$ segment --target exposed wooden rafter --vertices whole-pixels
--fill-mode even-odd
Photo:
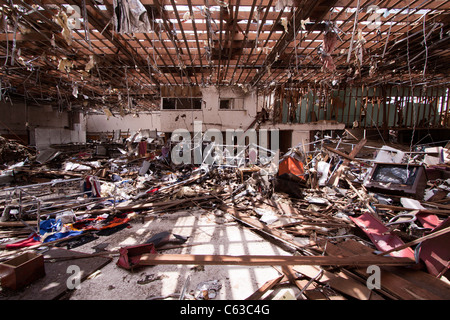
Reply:
[[[305,86],[325,83],[377,85],[382,84],[423,84],[450,83],[450,45],[450,3],[436,0],[385,0],[375,4],[378,11],[370,10],[374,3],[369,0],[353,0],[315,1],[293,0],[290,6],[279,6],[278,0],[227,0],[218,2],[205,0],[140,0],[150,23],[151,32],[127,34],[117,32],[113,23],[114,13],[113,0],[103,0],[103,4],[93,0],[0,0],[2,21],[0,33],[0,76],[3,84],[15,93],[36,98],[46,96],[55,103],[63,98],[68,103],[78,104],[80,99],[72,96],[73,85],[79,85],[80,94],[91,97],[93,101],[108,101],[113,107],[120,95],[142,100],[142,106],[160,96],[160,86],[184,86],[229,85],[265,89],[272,85]],[[67,11],[67,4],[79,8],[79,26],[70,29],[71,43],[67,42],[55,17],[60,10]],[[338,34],[339,40],[330,55],[336,67],[334,71],[324,70],[321,52],[324,41],[324,34],[331,25]],[[352,53],[359,36],[363,52],[362,60],[358,61]],[[68,70],[58,69],[61,59],[68,59],[72,64]],[[93,61],[94,65],[86,72],[86,65]]]

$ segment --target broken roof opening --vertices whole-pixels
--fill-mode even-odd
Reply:
[[[113,0],[91,1],[72,0],[63,5],[60,0],[6,1],[0,7],[0,131],[0,289],[2,298],[54,298],[86,299],[102,297],[110,298],[199,300],[204,299],[346,299],[350,300],[449,299],[449,147],[450,2],[425,0],[386,2],[363,1],[247,0],[212,1],[196,0]],[[80,290],[68,291],[66,267],[77,264],[86,276]],[[366,268],[376,264],[384,274],[380,288],[368,288]],[[20,276],[24,267],[31,277]]]
[[[153,86],[183,83],[187,80],[183,68],[198,69],[189,81],[195,85],[206,84],[205,78],[210,79],[210,84],[223,85],[236,82],[242,85],[249,83],[256,89],[268,88],[275,78],[282,85],[301,80],[306,87],[332,79],[344,86],[356,83],[367,86],[390,84],[425,84],[432,86],[448,82],[448,12],[448,4],[429,1],[422,3],[414,2],[407,6],[402,3],[375,6],[359,1],[359,8],[356,1],[332,2],[316,1],[306,4],[302,1],[283,3],[265,0],[260,3],[248,1],[230,1],[223,6],[216,3],[202,4],[191,1],[142,1],[143,11],[139,18],[148,17],[146,32],[123,33],[116,31],[112,19],[116,16],[112,0],[96,5],[75,3],[67,13],[69,5],[38,3],[33,7],[25,3],[16,4],[12,7],[2,6],[5,27],[2,31],[1,55],[3,60],[2,82],[12,84],[22,96],[38,95],[32,68],[27,68],[33,59],[34,68],[40,70],[39,80],[52,85],[42,89],[46,95],[55,97],[54,87],[56,77],[60,81],[86,83],[86,95],[102,96],[102,91],[96,89],[99,78],[106,85],[114,83],[117,73],[103,72],[104,68],[120,69],[124,66],[137,66],[140,71],[141,83]],[[324,29],[315,29],[321,25],[334,26],[338,35],[337,47],[330,54],[336,66],[334,71],[321,70],[320,49],[323,43]],[[74,61],[74,70],[83,68],[81,64],[92,55],[102,59],[102,63],[84,74],[58,71],[54,63],[44,58],[49,55],[70,56]],[[215,43],[229,43],[232,40],[254,50],[232,52],[228,50],[211,55]],[[156,69],[162,69],[168,65],[178,65],[182,54],[183,60],[178,72],[169,76],[147,72],[150,55]],[[69,23],[64,34],[54,19],[58,10],[65,10]],[[237,72],[216,74],[217,70],[230,65],[236,66],[235,59],[239,60],[240,76],[231,78]],[[277,74],[268,71],[281,55],[284,62]],[[315,69],[306,79],[302,77],[302,70]],[[351,67],[357,73],[350,81],[347,72]],[[273,51],[269,54],[262,54],[268,45]],[[306,56],[308,60],[298,61],[297,56]],[[290,71],[291,78],[279,76]],[[60,89],[66,92],[68,86],[60,85]],[[397,61],[396,65],[391,65],[388,61]],[[27,79],[21,86],[19,79]],[[147,89],[149,94],[155,93],[152,89]],[[365,71],[372,67],[370,75]],[[399,63],[402,67],[398,73]]]

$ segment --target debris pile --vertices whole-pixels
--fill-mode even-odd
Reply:
[[[7,139],[1,136],[0,137],[0,166],[2,167],[14,164],[18,162],[23,161],[34,156],[34,151],[15,141]]]
[[[94,144],[71,150],[53,150],[13,169],[16,181],[8,183],[1,191],[1,263],[26,252],[44,247],[75,248],[99,237],[109,236],[126,228],[132,228],[132,223],[170,214],[178,210],[205,210],[219,216],[226,216],[292,252],[292,256],[246,256],[166,254],[160,251],[160,241],[167,244],[169,234],[160,235],[140,245],[122,248],[119,252],[102,252],[102,258],[120,255],[117,266],[125,270],[161,264],[234,264],[258,266],[266,265],[281,266],[280,276],[269,281],[247,299],[267,299],[274,288],[281,283],[291,283],[298,291],[293,294],[282,294],[283,299],[449,299],[450,287],[446,281],[449,265],[450,164],[448,146],[428,150],[401,150],[386,146],[380,148],[367,145],[367,140],[354,140],[324,136],[308,145],[298,144],[282,155],[274,171],[274,163],[259,163],[242,166],[173,164],[170,159],[170,144],[141,155],[139,143],[108,146],[119,151],[114,158],[98,154],[99,146]],[[212,280],[197,287],[195,294],[182,294],[185,299],[215,299],[222,285]],[[370,266],[382,269],[384,279],[380,286],[368,287]],[[179,245],[187,240],[176,236]]]

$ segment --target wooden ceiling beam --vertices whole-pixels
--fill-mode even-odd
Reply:
[[[270,0],[264,12],[263,18],[258,21],[259,25],[259,26],[264,25],[265,22],[267,18],[267,16],[269,12],[269,8],[272,4],[273,2],[274,1]],[[250,58],[255,48],[251,48],[251,50],[247,57],[247,59],[245,63],[245,65],[247,65],[251,62]],[[259,27],[255,34],[255,38],[254,40],[258,42],[260,39],[260,32]],[[265,47],[265,46],[272,35],[273,33],[273,28],[269,33],[267,38],[265,40],[265,44],[261,47]],[[240,83],[241,76],[243,75],[244,69],[241,69],[241,72],[238,77],[236,83]],[[259,4],[257,11],[263,10],[264,6],[263,6]],[[282,13],[285,12],[283,8],[280,12],[278,19],[279,18],[280,18]],[[249,74],[247,72],[247,75],[242,83],[246,84],[245,80],[248,78]],[[251,65],[255,66],[255,62]]]
[[[237,0],[236,6],[234,8],[236,11],[236,13],[233,12],[233,10],[230,11],[231,15],[235,14],[235,15],[230,22],[232,23],[231,30],[228,30],[228,34],[227,41],[229,42],[228,51],[228,57],[225,72],[225,77],[223,77],[222,82],[222,83],[226,83],[227,79],[228,80],[226,75],[227,75],[233,51],[232,48],[232,44],[235,38],[236,27],[237,23],[237,17],[239,10],[239,6],[240,0]]]
[[[191,83],[192,85],[190,77],[183,71],[184,69],[184,64],[180,56],[184,53],[181,50],[181,46],[179,41],[175,34],[171,31],[174,29],[170,27],[174,24],[172,24],[166,15],[165,10],[163,6],[163,4],[161,4],[159,0],[154,0],[154,4],[156,7],[161,16],[164,27],[164,29],[166,33],[173,45],[173,48],[175,48],[177,52],[177,55],[178,63],[180,67],[180,71],[182,82],[183,85],[184,83],[184,78],[185,76],[188,80],[190,85]]]
[[[203,63],[203,59],[202,58],[204,54],[203,54],[201,49],[200,48],[198,33],[196,23],[194,19],[192,22],[192,27],[194,32],[195,40],[198,52],[199,59],[200,61],[201,71],[202,81],[202,85],[205,81],[204,76]],[[191,0],[188,0],[188,5],[190,14],[193,18],[194,14],[193,8]]]
[[[296,7],[292,18],[288,24],[288,30],[283,34],[282,38],[278,41],[276,46],[268,55],[264,64],[264,68],[262,68],[258,71],[257,76],[250,80],[251,86],[256,86],[267,70],[265,69],[270,67],[272,63],[274,63],[281,53],[286,47],[288,43],[292,41],[296,36],[298,31],[300,30],[301,22],[302,20],[306,20],[317,6],[319,4],[319,0],[316,0],[313,5],[311,2],[302,2],[303,6],[302,8]]]
[[[180,28],[181,32],[186,48],[190,61],[190,65],[193,66],[194,64],[190,49],[187,41],[185,33],[183,29],[183,25],[181,21],[180,17],[178,13],[177,6],[174,1],[175,0],[171,0],[171,3],[175,13],[179,28]],[[196,85],[199,85],[199,82],[197,78],[194,71],[193,77],[194,76]]]
[[[244,34],[244,41],[243,45],[241,42],[242,48],[246,48],[249,42],[249,38],[248,37],[252,19],[249,19],[247,23],[246,29]],[[238,69],[237,66],[241,60],[241,58],[243,55],[244,50],[242,50],[239,54],[236,64],[236,66],[234,69],[230,79],[229,84],[231,85],[235,84],[233,82],[235,74]],[[253,0],[253,1],[249,15],[253,18],[257,2],[257,0]],[[255,44],[251,43],[251,47],[254,47]]]
[[[71,82],[80,82],[91,94],[99,95],[106,85],[122,91],[126,88],[158,95],[160,84],[179,85],[228,85],[243,84],[263,88],[273,82],[294,84],[306,81],[331,81],[332,79],[378,83],[384,79],[401,82],[408,78],[407,68],[411,68],[411,78],[420,81],[420,68],[428,61],[426,82],[434,76],[442,77],[450,56],[446,38],[450,3],[436,0],[385,0],[374,4],[389,11],[389,15],[379,17],[377,29],[373,30],[367,23],[372,13],[366,11],[372,0],[296,1],[295,7],[275,10],[276,0],[226,0],[220,3],[210,0],[142,0],[147,10],[152,29],[152,33],[119,34],[111,23],[114,16],[113,0],[103,0],[103,4],[93,0],[13,0],[14,4],[24,7],[28,12],[20,11],[23,23],[31,29],[30,33],[11,32],[17,10],[8,10],[9,0],[0,0],[7,17],[9,32],[0,34],[0,55],[11,57],[12,42],[19,49],[25,64],[35,70],[29,73],[25,65],[15,66],[14,74],[2,74],[6,82],[10,78],[19,87],[17,75],[22,74],[27,86],[39,77],[49,85],[68,83],[58,87],[63,95],[70,96]],[[81,8],[82,19],[86,14],[88,24],[72,30],[72,44],[68,46],[61,34],[61,27],[51,19],[64,4],[76,5]],[[321,69],[323,64],[318,48],[322,47],[328,23],[334,23],[341,37],[332,55],[337,69],[334,74]],[[365,54],[359,77],[347,76],[346,71],[355,61],[345,62],[351,47],[353,29],[363,31]],[[60,56],[75,61],[71,74],[60,73],[57,69]],[[422,45],[424,20],[427,35],[434,26],[433,22],[444,23],[442,31],[435,29],[428,39],[427,48]],[[99,61],[88,77],[83,69],[90,56],[98,57]],[[377,61],[377,77],[368,77],[369,63]],[[395,65],[396,72],[392,73],[394,65],[388,64],[394,59],[400,60]],[[300,20],[310,16],[310,23],[300,24]],[[282,24],[287,19],[287,33]],[[408,41],[404,41],[406,32],[409,36]],[[59,58],[51,60],[46,55]],[[39,5],[41,9],[32,12]],[[358,1],[360,10],[356,12]],[[425,58],[423,50],[428,50]],[[6,63],[7,69],[13,67]],[[379,59],[384,53],[385,59]]]
[[[222,36],[224,28],[223,29],[224,18],[223,20],[224,11],[227,10],[227,15],[229,15],[228,8],[228,7],[225,8],[221,6],[219,12],[220,10],[220,15],[219,36],[219,40],[218,45],[219,55],[218,62],[217,75],[216,84],[218,85],[220,81],[221,70],[221,66],[222,52],[224,48],[223,45]],[[212,60],[213,51],[213,47],[210,46],[210,50],[211,58]]]

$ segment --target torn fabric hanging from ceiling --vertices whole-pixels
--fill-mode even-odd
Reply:
[[[67,14],[63,11],[59,11],[54,20],[62,29],[61,33],[64,38],[69,46],[73,45],[72,44],[72,32],[69,26]]]
[[[58,100],[54,85],[59,84],[60,94],[76,101],[71,85],[76,81],[96,96],[102,97],[105,88],[111,86],[135,99],[145,95],[141,102],[145,111],[154,107],[144,98],[159,96],[159,85],[234,85],[264,90],[278,84],[296,88],[305,88],[332,81],[334,87],[349,85],[370,87],[379,86],[425,85],[432,87],[449,84],[449,52],[450,26],[449,22],[450,2],[427,1],[404,7],[404,2],[392,3],[379,3],[377,8],[360,1],[302,1],[298,0],[226,1],[212,0],[205,4],[188,0],[167,1],[139,0],[77,1],[79,8],[53,1],[33,0],[34,6],[23,0],[13,6],[0,6],[3,23],[0,32],[0,54],[2,67],[1,80],[15,91],[15,96],[40,97],[49,96],[54,101]],[[129,69],[129,77],[137,81],[128,88],[123,80],[125,67]],[[446,111],[447,101],[443,100],[436,108]]]
[[[147,33],[151,31],[151,27],[146,8],[143,5],[139,0],[132,0],[128,1],[120,0],[114,0],[114,19],[115,31],[122,34],[137,33]]]
[[[91,55],[90,54],[90,59],[88,63],[87,63],[85,67],[85,71],[88,72],[95,66],[96,61],[95,56]]]
[[[324,64],[324,68],[332,72],[336,70],[336,68],[335,64],[331,55],[334,50],[336,47],[338,38],[337,34],[333,31],[332,30],[328,30],[324,35],[324,39],[323,43],[324,45],[323,49],[321,53],[321,59],[323,60]]]

